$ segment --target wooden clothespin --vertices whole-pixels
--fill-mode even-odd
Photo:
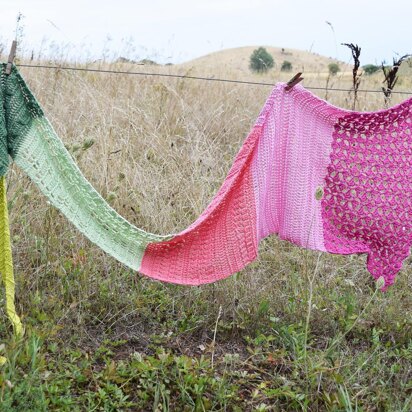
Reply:
[[[17,46],[17,42],[15,39],[12,43],[12,44],[10,52],[8,59],[8,61],[5,72],[6,75],[10,75],[13,63],[16,53]]]
[[[304,79],[302,76],[301,78],[302,72],[299,72],[288,81],[285,87],[286,92],[287,91],[291,90],[294,86]]]

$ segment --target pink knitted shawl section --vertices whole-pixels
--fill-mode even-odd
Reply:
[[[392,283],[412,245],[412,199],[410,195],[412,178],[411,160],[412,150],[411,124],[412,98],[388,110],[360,113],[335,107],[298,85],[288,92],[281,82],[273,90],[235,160],[222,186],[208,207],[192,225],[169,240],[150,243],[145,250],[139,271],[153,278],[175,283],[196,285],[216,281],[238,271],[256,258],[259,240],[272,234],[306,248],[340,254],[368,253],[367,267],[375,279],[382,276],[385,280],[384,289]]]

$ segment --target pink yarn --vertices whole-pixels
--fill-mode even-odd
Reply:
[[[255,259],[257,254],[256,223],[256,209],[253,188],[251,165],[256,145],[261,135],[261,127],[255,126],[240,150],[230,171],[222,186],[208,207],[194,223],[171,240],[148,245],[144,254],[140,270],[144,274],[159,280],[181,284],[194,285],[213,282],[240,270],[247,264]]]
[[[412,177],[411,161],[412,149],[412,98],[390,109],[368,113],[353,112],[335,107],[298,85],[287,93],[283,84],[278,84],[272,91],[220,190],[202,215],[188,228],[168,241],[148,244],[140,269],[144,274],[160,280],[193,285],[212,282],[225,277],[241,269],[256,257],[258,241],[271,234],[275,234],[300,246],[339,254],[368,253],[367,268],[376,279],[382,276],[385,280],[385,288],[392,284],[412,243],[412,198],[408,190]]]
[[[258,118],[258,124],[262,124],[263,132],[258,144],[257,153],[254,159],[253,170],[258,209],[258,238],[261,239],[271,234],[275,234],[300,246],[325,251],[321,203],[315,197],[316,190],[323,185],[330,158],[333,128],[337,118],[336,111],[328,106],[326,102],[316,99],[300,85],[285,93],[284,84],[278,84],[265,106],[264,117]]]
[[[412,239],[412,198],[410,192],[410,187],[412,180],[411,157],[412,153],[411,118],[411,99],[390,109],[371,113],[346,112],[339,119],[334,128],[331,158],[325,182],[325,197],[322,203],[325,229],[325,238],[327,249],[333,253],[368,252],[367,267],[376,280],[382,275],[385,280],[385,288],[393,283],[395,276],[402,267],[402,262],[408,257]]]

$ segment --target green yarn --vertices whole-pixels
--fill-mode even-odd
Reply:
[[[105,201],[83,176],[62,143],[57,137],[48,121],[43,117],[34,120],[31,128],[20,146],[15,159],[16,164],[25,171],[52,203],[56,207],[85,235],[93,242],[118,260],[134,270],[138,270],[146,247],[148,243],[163,240],[167,237],[150,234],[135,227],[119,215]]]
[[[18,150],[19,146],[31,127],[34,118],[43,116],[43,112],[36,100],[30,91],[25,85],[24,81],[17,69],[13,66],[10,75],[5,75],[6,64],[0,64],[0,97],[2,104],[2,109],[0,115],[0,176],[5,175],[10,161],[10,156],[14,159]]]
[[[7,150],[3,149],[1,154],[2,158],[3,174],[5,173],[10,155],[19,167],[23,169],[55,206],[87,237],[110,255],[134,270],[138,270],[146,247],[150,243],[170,239],[173,235],[163,236],[151,234],[137,228],[122,217],[113,209],[106,202],[85,178],[44,115],[42,110],[17,70],[14,66],[12,72],[8,77],[4,73],[5,65],[1,65],[1,79],[3,103],[1,112],[2,123],[0,123],[1,143]]]
[[[15,66],[13,66],[10,75],[6,75],[4,72],[6,65],[3,65],[3,69],[1,74],[2,82],[4,85],[4,104],[5,118],[8,136],[7,137],[7,146],[9,155],[14,159],[20,145],[26,135],[31,128],[33,119],[43,117],[44,113]]]
[[[4,73],[4,65],[1,65],[0,70],[1,70],[0,83],[0,102],[3,102],[1,106],[3,108],[0,112],[0,176],[4,176],[6,174],[9,162],[9,157],[7,143],[7,132],[5,115],[4,108],[4,101],[5,103],[4,94],[4,83],[5,81],[3,73]]]

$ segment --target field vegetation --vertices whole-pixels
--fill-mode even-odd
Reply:
[[[9,359],[0,370],[0,411],[345,411],[412,411],[412,261],[407,260],[395,284],[385,293],[380,292],[365,266],[365,256],[338,256],[304,250],[272,236],[260,243],[259,258],[240,273],[214,284],[197,287],[186,287],[156,282],[132,272],[91,244],[52,206],[23,173],[14,165],[8,173],[8,193],[17,289],[17,309],[27,330],[22,340],[15,339],[4,311],[4,289],[0,294],[0,353]],[[157,233],[175,233],[187,227],[202,212],[222,182],[236,154],[270,92],[271,87],[182,79],[27,68],[20,69],[55,129],[87,178],[117,211],[140,228]],[[248,70],[249,48],[218,53],[177,66],[136,66],[130,63],[93,62],[87,66],[112,70],[210,76],[272,83],[288,80],[294,73],[281,72],[281,62],[288,60],[296,71],[304,69],[304,86],[351,89],[351,67],[339,61],[341,71],[329,79],[328,66],[333,60],[305,52],[276,49],[275,67],[264,75],[253,74]],[[384,108],[383,93],[364,93],[363,89],[379,90],[384,77],[380,71],[361,78],[357,110],[368,111]],[[315,89],[315,93],[340,107],[351,107],[353,96],[348,92]],[[407,63],[395,89],[412,91],[412,78]],[[408,96],[392,95],[391,106]]]

